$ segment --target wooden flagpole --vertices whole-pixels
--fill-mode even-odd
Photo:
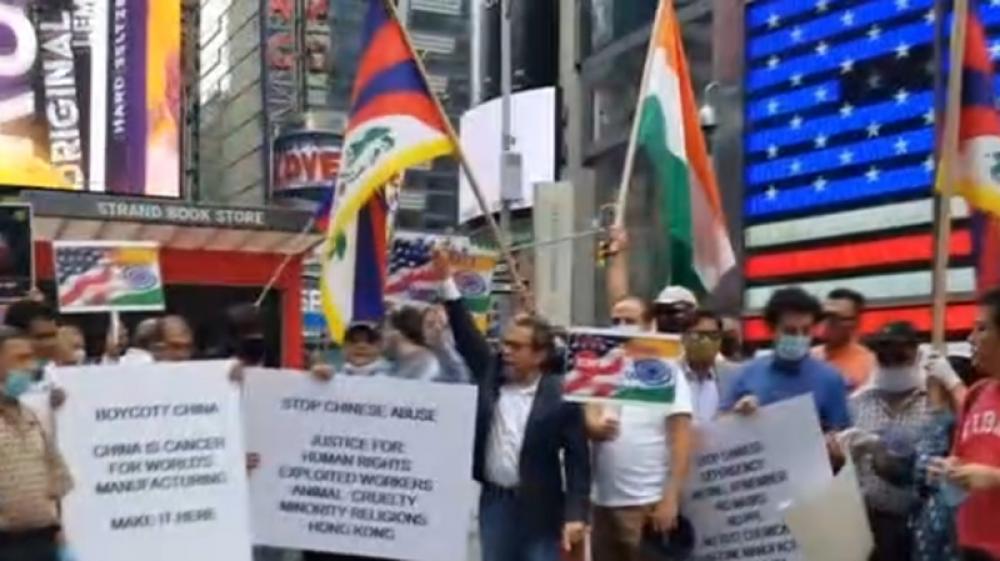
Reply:
[[[643,98],[648,82],[652,55],[654,51],[660,23],[665,6],[670,0],[660,0],[654,18],[653,22],[637,98],[633,120],[628,142],[624,165],[617,198],[614,224],[618,227],[624,227],[627,201],[632,177],[640,123]]]
[[[422,80],[430,95],[446,127],[446,133],[454,146],[456,156],[462,170],[465,174],[503,257],[511,273],[516,289],[522,292],[527,290],[527,286],[518,269],[516,261],[506,238],[503,234],[492,213],[483,194],[478,180],[461,145],[460,140],[445,111],[440,101],[430,88],[425,65],[417,53],[407,31],[401,22],[392,0],[382,0],[387,10],[395,22],[400,25],[405,43],[416,64]]]
[[[959,152],[959,134],[962,88],[962,75],[968,16],[968,0],[955,0],[950,45],[944,128],[939,159],[941,167],[938,174],[937,211],[935,219],[935,238],[932,281],[932,345],[941,352],[946,344],[946,320],[948,293],[947,280],[951,231],[951,205],[955,184],[958,178]],[[946,14],[941,13],[942,22]]]

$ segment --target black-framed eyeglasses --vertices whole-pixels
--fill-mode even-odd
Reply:
[[[621,326],[634,326],[639,324],[639,322],[632,318],[619,317],[611,318],[611,324],[616,327]]]

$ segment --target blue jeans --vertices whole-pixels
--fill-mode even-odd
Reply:
[[[561,542],[557,536],[536,533],[524,528],[523,517],[520,511],[517,499],[512,492],[484,485],[480,500],[480,510],[479,515],[482,561],[560,561]]]

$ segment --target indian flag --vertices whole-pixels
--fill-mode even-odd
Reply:
[[[713,290],[725,273],[735,266],[735,259],[727,231],[719,191],[700,125],[697,102],[694,96],[678,23],[671,0],[663,0],[658,11],[657,21],[654,27],[640,95],[636,143],[646,154],[655,171],[661,219],[670,243],[670,284],[679,284],[701,293]]]

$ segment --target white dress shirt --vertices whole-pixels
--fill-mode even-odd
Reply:
[[[720,393],[716,373],[716,369],[712,369],[708,376],[703,378],[691,370],[685,362],[684,369],[691,391],[693,407],[693,421],[699,424],[712,422],[717,415],[720,403]]]
[[[499,398],[496,405],[487,442],[485,474],[488,481],[500,487],[515,488],[520,484],[519,463],[526,427],[538,386],[538,379],[533,385],[523,386],[508,384],[501,387]]]

